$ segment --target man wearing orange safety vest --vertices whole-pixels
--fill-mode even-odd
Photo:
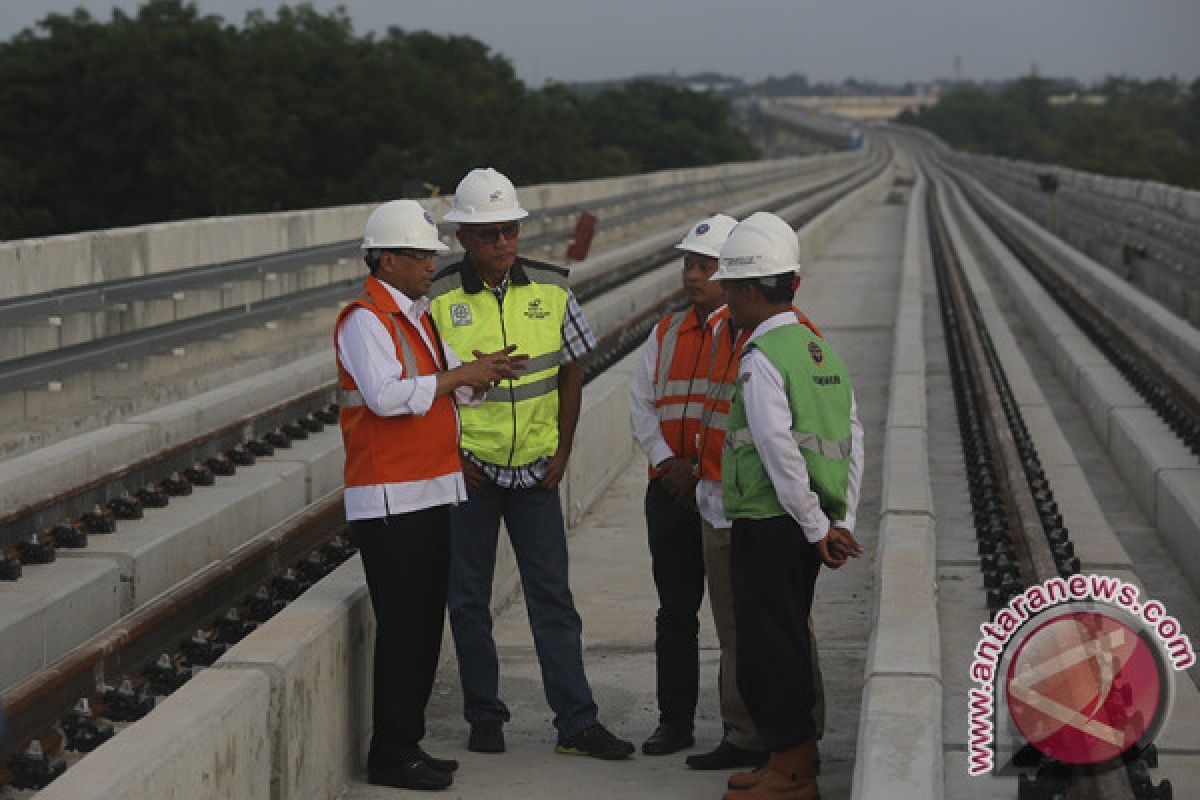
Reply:
[[[445,789],[458,765],[454,760],[433,758],[419,746],[425,732],[425,710],[438,664],[445,613],[449,564],[449,508],[467,498],[459,452],[459,423],[456,402],[477,403],[489,386],[519,374],[524,357],[510,355],[513,348],[490,354],[475,353],[476,360],[464,365],[442,341],[429,315],[428,292],[435,269],[435,253],[446,251],[431,216],[414,200],[398,200],[379,206],[368,219],[362,246],[369,271],[364,293],[339,314],[335,328],[340,422],[345,449],[345,504],[352,540],[361,554],[377,623],[374,659],[373,733],[368,759],[369,783],[411,789]]]
[[[724,305],[708,319],[710,343],[706,367],[707,389],[698,425],[696,502],[701,519],[704,565],[713,615],[721,650],[719,695],[724,737],[712,751],[688,757],[687,764],[694,769],[726,769],[742,766],[756,766],[766,761],[767,753],[737,687],[736,654],[736,627],[734,619],[730,564],[731,522],[725,518],[722,499],[721,459],[725,438],[725,427],[738,372],[738,358],[752,331],[734,326],[728,307]],[[814,646],[812,664],[817,700],[814,713],[818,735],[824,728],[823,684]],[[798,322],[820,337],[819,330],[794,303],[792,309]],[[794,281],[793,292],[799,281],[798,276]]]
[[[698,695],[698,613],[704,593],[704,570],[700,522],[694,498],[699,422],[705,396],[709,338],[708,318],[722,303],[720,286],[708,279],[717,269],[717,252],[737,220],[719,213],[694,225],[677,248],[684,251],[682,283],[690,305],[664,316],[644,344],[631,387],[631,428],[650,465],[645,507],[653,576],[659,598],[655,641],[659,726],[643,744],[643,752],[649,755],[669,754],[694,745],[693,727]]]

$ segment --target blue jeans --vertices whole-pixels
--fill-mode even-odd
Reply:
[[[503,489],[492,485],[470,492],[468,502],[451,509],[451,562],[448,604],[464,697],[464,716],[468,722],[510,719],[509,711],[499,697],[499,669],[490,608],[500,518],[504,518],[516,557],[546,697],[555,714],[554,725],[563,736],[571,736],[597,722],[597,711],[583,667],[581,638],[582,625],[569,588],[566,538],[558,489]]]

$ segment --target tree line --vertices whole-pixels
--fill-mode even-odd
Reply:
[[[188,0],[150,0],[131,15],[117,10],[104,22],[83,11],[52,15],[0,45],[0,240],[184,218],[366,202],[397,197],[406,181],[421,180],[449,192],[471,166],[494,165],[520,184],[582,179],[755,158],[757,150],[732,121],[728,102],[713,95],[639,80],[586,97],[559,83],[532,90],[517,78],[511,63],[476,39],[391,28],[386,33],[358,35],[344,9],[322,14],[309,5],[283,6],[273,15],[252,11],[240,26],[201,12]]]
[[[906,112],[896,121],[919,125],[937,134],[953,147],[970,151],[1067,166],[1089,172],[1127,178],[1152,180],[1192,188],[1200,188],[1200,78],[1189,85],[1175,79],[1139,80],[1111,77],[1095,90],[1070,97],[1067,86],[1046,78],[1030,76],[1006,83],[995,92],[969,85],[946,92],[936,105],[914,114]]]

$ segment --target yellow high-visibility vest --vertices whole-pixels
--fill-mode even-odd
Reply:
[[[558,375],[562,350],[562,328],[568,301],[568,270],[519,257],[508,273],[509,284],[501,300],[486,286],[467,258],[444,269],[435,277],[430,293],[432,301],[431,314],[443,339],[464,362],[473,360],[472,351],[490,353],[516,343],[516,352],[530,357],[522,376],[490,389],[479,408],[460,407],[462,431],[461,447],[483,461],[506,466],[523,465],[554,454],[558,446]]]

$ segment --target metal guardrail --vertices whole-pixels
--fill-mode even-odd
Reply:
[[[22,297],[0,300],[0,325],[17,325],[71,313],[101,311],[122,304],[167,296],[176,292],[216,287],[233,282],[264,278],[269,274],[285,273],[358,256],[360,239],[342,241],[237,260],[94,284]],[[532,222],[570,216],[587,209],[595,213],[673,192],[687,192],[690,197],[706,198],[720,193],[741,191],[764,183],[775,182],[824,168],[823,164],[805,163],[783,172],[760,172],[732,178],[713,178],[677,186],[642,190],[582,203],[572,203],[536,210],[529,215]],[[632,218],[631,213],[602,221],[608,224],[622,224]],[[453,230],[453,225],[439,225],[444,236]]]
[[[359,291],[358,279],[337,282],[179,320],[0,362],[0,394],[33,388],[97,366],[118,364],[287,316],[346,301]],[[306,268],[359,254],[358,239],[134,279],[117,281],[0,302],[0,322],[7,325],[75,312],[98,311],[120,304],[168,296],[176,292],[208,288]],[[718,178],[672,187],[645,190],[607,198],[586,205],[601,212],[634,203],[635,207],[601,219],[601,226],[621,226],[679,206],[682,192],[690,204],[802,176],[826,168],[821,163],[803,163],[781,173],[772,171],[733,178]],[[529,252],[566,241],[570,232],[564,228],[523,239],[522,244]],[[535,219],[576,213],[586,207],[582,204],[566,204],[537,211],[532,215]],[[459,256],[451,255],[440,258],[439,265],[447,264]],[[648,208],[645,200],[655,198]]]

